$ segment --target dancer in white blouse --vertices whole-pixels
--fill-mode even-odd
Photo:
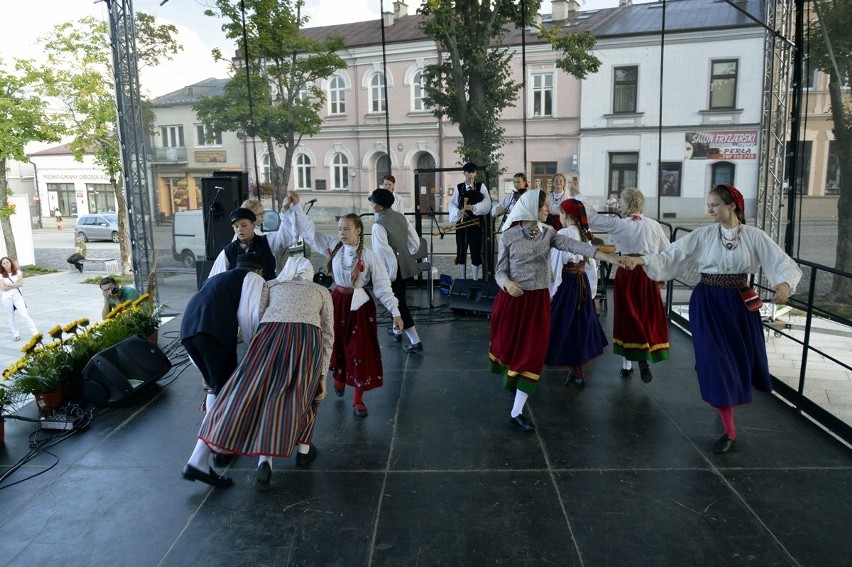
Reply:
[[[7,315],[9,325],[15,341],[20,341],[20,335],[15,317],[16,312],[24,320],[33,335],[38,333],[37,327],[28,314],[27,308],[20,288],[23,286],[23,273],[9,257],[3,257],[0,261],[0,290],[2,290],[2,303]]]
[[[333,372],[334,390],[338,397],[343,397],[345,385],[354,388],[353,406],[356,417],[366,417],[369,413],[363,401],[363,392],[383,386],[383,370],[377,334],[376,306],[364,286],[372,280],[374,294],[393,315],[395,330],[402,331],[403,323],[386,268],[373,251],[364,247],[363,224],[358,214],[350,213],[338,220],[338,238],[329,237],[317,232],[314,223],[298,206],[298,194],[293,192],[294,211],[300,232],[311,247],[329,258],[326,271],[333,276],[335,287],[332,293],[334,312],[334,342],[329,369]]]
[[[745,225],[743,196],[732,185],[718,185],[709,193],[707,201],[708,212],[714,223],[697,229],[682,237],[661,253],[624,258],[624,265],[630,269],[641,265],[653,280],[668,280],[677,277],[692,262],[697,264],[702,279],[691,293],[689,310],[697,372],[702,398],[719,413],[725,433],[713,446],[714,453],[726,453],[732,448],[736,435],[733,414],[733,406],[749,403],[752,399],[751,386],[770,393],[772,388],[760,314],[760,298],[748,285],[748,275],[763,271],[775,291],[774,303],[784,303],[793,292],[801,276],[801,271],[793,260],[760,229]]]

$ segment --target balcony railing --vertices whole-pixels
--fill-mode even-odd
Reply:
[[[148,154],[149,161],[155,163],[187,163],[187,147],[154,147],[149,149]]]

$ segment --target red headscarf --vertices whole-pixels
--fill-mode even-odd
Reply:
[[[745,214],[744,203],[744,199],[740,191],[732,185],[728,184],[724,184],[723,187],[727,189],[737,206],[740,212]]]
[[[594,237],[589,228],[587,216],[583,203],[577,199],[572,198],[564,200],[560,204],[560,208],[565,215],[578,219],[580,226],[580,231],[582,236],[586,237],[587,241],[591,241]]]

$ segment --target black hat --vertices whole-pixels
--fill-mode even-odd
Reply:
[[[264,266],[259,255],[255,253],[250,252],[238,256],[236,260],[236,267],[238,268],[255,269],[264,270]]]
[[[474,172],[478,169],[476,164],[472,162],[467,162],[469,163],[464,164],[463,169],[464,172]]]
[[[368,200],[386,209],[391,207],[395,200],[393,192],[383,188],[377,188],[370,196]]]
[[[254,212],[247,208],[237,208],[230,213],[229,220],[232,224],[240,219],[246,219],[252,222],[256,222],[256,216]]]

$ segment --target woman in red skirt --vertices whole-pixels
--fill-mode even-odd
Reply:
[[[536,389],[547,352],[550,327],[550,305],[549,286],[552,280],[549,265],[551,247],[616,264],[620,264],[620,257],[600,252],[594,246],[557,233],[544,223],[548,213],[545,194],[540,190],[528,190],[518,201],[507,219],[508,229],[501,234],[495,278],[500,288],[492,310],[489,356],[491,371],[503,376],[504,389],[515,390],[515,399],[508,421],[522,431],[533,431],[535,426],[521,413],[528,398]]]
[[[392,291],[391,282],[384,265],[373,251],[364,247],[363,224],[358,214],[349,213],[338,221],[338,238],[329,237],[317,232],[313,222],[298,206],[294,206],[300,233],[309,245],[329,258],[326,269],[327,273],[333,275],[335,286],[332,295],[334,314],[334,343],[329,367],[333,374],[335,395],[342,397],[347,385],[354,389],[353,405],[355,416],[366,417],[369,413],[363,401],[363,392],[383,386],[383,370],[377,331],[376,306],[371,296],[363,287],[372,280],[373,292],[394,317],[394,325],[398,332],[402,332],[403,326],[397,300]]]
[[[657,362],[669,359],[669,345],[668,324],[658,282],[652,280],[641,270],[617,270],[613,295],[614,299],[613,352],[623,356],[621,375],[623,379],[632,375],[632,361],[639,361],[641,381],[649,384],[653,377],[648,362]],[[644,195],[637,189],[627,189],[621,193],[619,208],[622,218],[606,215],[598,215],[592,207],[588,209],[588,223],[591,230],[608,232],[621,255],[632,257],[659,253],[667,249],[670,243],[661,226],[658,222],[643,215]]]

